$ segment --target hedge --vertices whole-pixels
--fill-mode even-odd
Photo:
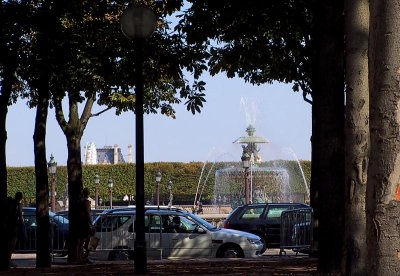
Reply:
[[[215,176],[216,170],[232,167],[241,168],[238,177],[240,183],[244,185],[244,176],[241,162],[224,162],[212,163],[192,162],[188,163],[172,162],[145,163],[144,185],[145,191],[145,200],[151,201],[155,199],[156,187],[155,175],[157,171],[162,172],[162,177],[160,185],[160,201],[165,203],[168,202],[169,194],[167,187],[167,183],[171,180],[173,184],[174,203],[189,204],[193,202],[197,189],[199,194],[202,190],[202,199],[204,203],[215,200],[214,190]],[[109,190],[108,181],[111,177],[113,181],[113,200],[117,201],[121,201],[125,195],[131,196],[135,196],[135,164],[128,164],[103,165],[84,165],[82,169],[83,171],[83,186],[89,188],[93,197],[95,192],[94,174],[98,174],[100,181],[98,191],[101,198],[108,200],[109,196]],[[288,171],[290,191],[293,193],[306,194],[307,190],[304,184],[303,173],[307,183],[310,183],[311,165],[311,161],[300,161],[299,164],[295,161],[281,160],[276,160],[261,163],[256,166],[261,167],[285,168]],[[12,196],[18,191],[23,191],[26,202],[31,203],[35,202],[35,172],[34,167],[8,167],[8,195]],[[67,195],[67,171],[66,166],[58,166],[56,178],[56,193],[58,201],[63,195]],[[270,188],[270,193],[274,192],[273,183]],[[200,178],[202,170],[203,172],[202,177]],[[49,187],[51,182],[49,178]],[[299,168],[300,163],[302,170]]]

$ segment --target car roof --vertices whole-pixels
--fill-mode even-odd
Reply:
[[[105,210],[103,209],[92,209],[90,210],[92,214],[98,214],[103,212]],[[56,214],[68,214],[69,211],[67,210],[59,210],[61,211],[57,211]]]
[[[35,214],[36,212],[36,207],[23,207],[22,209],[23,213]],[[49,209],[49,212],[50,216],[54,216],[57,214],[53,212]]]
[[[184,214],[189,213],[185,210],[177,207],[157,206],[145,206],[145,212],[148,213],[176,214],[177,212],[180,213]],[[105,210],[100,214],[133,214],[136,209],[136,206],[131,206],[129,207],[118,208]]]
[[[60,222],[67,224],[69,223],[69,220],[66,218],[62,217],[62,215],[57,213],[55,213],[50,210],[49,209],[49,214],[50,218],[55,219]],[[28,215],[29,216],[36,216],[36,207],[23,207],[22,210],[24,216]]]
[[[295,206],[299,205],[307,207],[311,207],[310,206],[304,203],[296,202],[270,202],[266,203],[258,203],[246,204],[242,205],[242,207],[249,206],[259,207],[260,206],[280,206],[284,205],[287,206],[287,205],[291,206]]]

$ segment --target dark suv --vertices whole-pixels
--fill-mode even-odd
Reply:
[[[265,245],[263,252],[268,248],[280,248],[280,237],[281,215],[284,211],[296,209],[312,209],[309,205],[298,203],[258,203],[256,204],[249,204],[240,206],[231,212],[224,222],[224,228],[234,229],[248,232],[259,235],[263,241]]]

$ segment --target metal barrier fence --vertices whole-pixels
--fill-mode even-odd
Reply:
[[[62,216],[56,215],[50,219],[50,223],[49,244],[51,253],[67,253],[68,226],[68,223],[62,223],[66,220]],[[35,215],[24,215],[25,233],[25,241],[17,240],[15,251],[17,253],[25,253],[36,252],[37,248],[37,223]]]
[[[291,249],[296,252],[305,251],[309,250],[311,248],[313,236],[313,212],[312,208],[303,208],[297,209],[289,210],[282,212],[281,218],[280,241],[280,255],[287,249]]]
[[[112,250],[116,248],[122,250],[126,250],[134,247],[134,231],[133,224],[134,216],[131,214],[100,214],[96,226],[96,235],[101,241],[97,246],[96,250]]]

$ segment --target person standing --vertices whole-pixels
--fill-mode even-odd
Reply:
[[[199,214],[203,214],[203,206],[202,202],[199,202],[198,208],[199,206],[198,213]]]
[[[82,198],[79,210],[80,224],[79,235],[78,256],[78,260],[84,263],[90,263],[88,257],[89,251],[88,249],[90,238],[93,234],[93,230],[91,214],[91,204],[89,198],[90,193],[88,188],[84,188],[82,194]]]
[[[23,198],[22,192],[16,192],[15,197],[13,198],[9,198],[7,203],[8,207],[8,212],[7,210],[9,233],[8,232],[9,240],[8,238],[9,245],[8,243],[9,255],[9,260],[11,261],[12,254],[15,250],[18,239],[21,245],[26,241],[26,237],[23,217],[22,214],[22,204],[21,202]]]

